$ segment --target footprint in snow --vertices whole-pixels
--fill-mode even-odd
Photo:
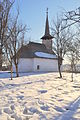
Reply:
[[[43,104],[45,103],[40,100],[38,100],[38,103],[41,105],[45,105]]]
[[[60,112],[64,112],[66,110],[64,110],[60,107],[56,106],[55,110]]]
[[[13,104],[15,102],[12,100],[8,100],[9,105],[10,104]]]
[[[49,106],[45,105],[47,106],[43,106],[39,107],[42,109],[40,110],[49,111]]]
[[[12,116],[11,114],[11,118],[15,118],[15,120],[21,120],[23,119],[16,114],[15,112]]]
[[[57,101],[63,101],[65,99],[60,99]]]
[[[25,92],[22,91],[19,93],[23,94]]]
[[[2,109],[0,109],[0,116],[2,113]]]
[[[38,90],[38,92],[42,94],[47,92],[47,90]]]
[[[14,112],[9,108],[4,108],[4,112],[8,114],[12,114]]]
[[[27,108],[25,106],[23,113],[23,114],[27,114],[28,112]]]
[[[23,95],[19,95],[18,97],[17,95],[17,98],[23,100],[24,98],[24,96]]]
[[[32,107],[28,109],[30,110],[29,111],[34,114],[35,113],[39,113],[39,112],[36,108]]]
[[[73,86],[75,88],[80,88],[80,86],[75,86],[77,85]]]
[[[14,107],[16,106],[12,105],[10,106],[11,110],[14,110],[16,108]]]

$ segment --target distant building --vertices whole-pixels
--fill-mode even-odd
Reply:
[[[20,56],[18,68],[19,72],[23,72],[36,71],[58,71],[58,59],[56,55],[52,49],[52,41],[53,37],[50,34],[49,28],[48,15],[48,11],[47,9],[46,23],[45,28],[45,32],[44,36],[41,37],[42,41],[42,44],[33,42],[28,42],[30,43],[26,45],[21,47],[19,51],[20,52]],[[15,67],[13,63],[13,70],[15,73]]]

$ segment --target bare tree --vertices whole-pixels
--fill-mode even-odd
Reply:
[[[73,83],[73,73],[78,71],[76,69],[79,59],[80,61],[79,57],[79,53],[78,50],[77,41],[75,42],[76,41],[72,41],[72,43],[68,45],[68,47],[67,56],[71,64],[71,68],[72,76],[71,74],[72,81]]]
[[[0,46],[1,52],[2,54],[2,50],[4,46],[4,43],[5,41],[4,42],[6,34],[7,30],[7,26],[9,18],[11,8],[14,2],[14,0],[1,0],[0,3]],[[2,58],[0,58],[0,63],[1,63],[0,67],[2,67]]]
[[[76,28],[77,30],[77,37],[76,35],[77,42],[76,42],[78,47],[78,51],[80,54],[80,7],[79,7],[75,10],[69,11],[64,13],[64,17],[63,21],[67,21],[68,22],[68,26],[69,24],[70,26],[76,24],[79,26]],[[79,57],[80,59],[80,55],[79,53]]]
[[[78,56],[80,62],[80,26],[79,24],[77,28],[76,41],[76,45]]]
[[[23,26],[23,25],[19,23],[18,19],[19,13],[18,13],[15,19],[14,18],[12,22],[11,20],[11,23],[8,27],[8,35],[6,36],[9,36],[7,41],[5,43],[5,48],[7,55],[8,58],[11,65],[11,70],[12,68],[12,61],[14,63],[16,70],[16,77],[20,76],[19,75],[18,70],[18,65],[20,56],[20,52],[18,52],[19,49],[23,43],[24,36],[26,29],[26,25]]]
[[[73,71],[76,67],[77,64],[80,60],[80,8],[79,6],[76,10],[72,10],[72,11],[65,12],[63,21],[64,21],[68,22],[68,26],[73,26],[73,29],[74,27],[76,31],[77,29],[76,36],[77,37],[75,37],[73,42],[71,43],[71,47],[69,44],[70,48],[69,46],[69,51],[70,55],[68,57],[71,63],[72,75],[72,82],[73,80]],[[72,25],[78,25],[78,27],[76,28]]]
[[[13,73],[12,66],[12,62],[13,54],[12,49],[11,51],[12,45],[9,37],[9,42],[7,39],[7,41],[4,48],[6,49],[4,49],[6,53],[7,54],[5,54],[9,62],[11,67],[10,66],[11,72],[11,81],[13,77],[12,74]]]
[[[67,25],[71,25],[69,26],[76,24],[74,23],[78,23],[79,25],[80,21],[80,7],[79,7],[75,10],[69,11],[64,13],[64,18],[63,19],[64,21],[68,21],[69,24]]]
[[[73,36],[70,32],[70,27],[69,26],[67,27],[66,28],[67,24],[66,22],[63,22],[63,18],[57,16],[57,20],[55,23],[53,20],[53,25],[51,29],[52,29],[52,33],[55,39],[54,43],[52,44],[54,44],[53,48],[57,55],[58,59],[58,68],[60,76],[60,78],[62,78],[61,69],[62,62],[65,54],[66,54],[67,50],[67,44],[70,43],[71,40]]]

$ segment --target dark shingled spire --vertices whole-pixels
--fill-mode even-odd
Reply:
[[[48,9],[47,7],[46,18],[46,22],[45,31],[45,35],[40,39],[51,39],[54,38],[50,35],[49,28],[48,15]]]
[[[48,7],[47,10],[46,14],[47,14],[46,18],[46,22],[45,31],[45,35],[49,34],[49,27],[48,16]]]

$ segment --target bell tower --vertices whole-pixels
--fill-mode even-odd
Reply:
[[[52,38],[53,38],[50,34],[49,27],[48,14],[48,9],[47,7],[46,15],[46,19],[45,32],[44,36],[42,36],[41,40],[42,38],[42,45],[43,43],[50,52],[52,49]]]

